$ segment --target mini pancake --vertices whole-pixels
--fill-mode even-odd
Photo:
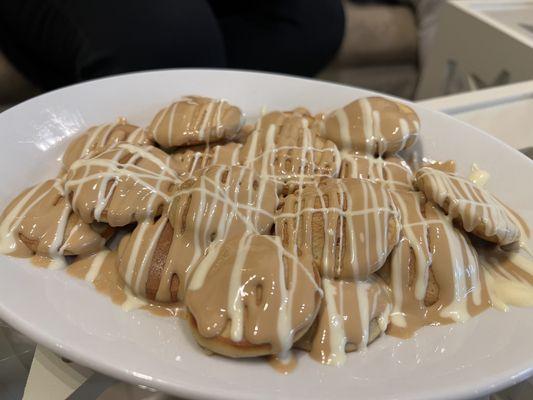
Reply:
[[[252,357],[279,353],[286,354],[296,340],[303,336],[313,322],[319,309],[322,294],[318,282],[318,276],[309,265],[306,265],[283,249],[279,238],[265,235],[245,235],[212,244],[194,272],[187,290],[185,302],[191,314],[190,325],[196,338],[201,346],[216,353],[229,357]]]
[[[63,180],[53,179],[44,182],[24,191],[13,200],[7,207],[0,218],[0,251],[4,254],[22,257],[29,257],[35,254],[53,258],[60,258],[66,255],[83,255],[92,253],[102,248],[106,240],[88,224],[84,222],[74,213],[64,194]]]
[[[337,144],[340,149],[350,151],[355,151],[362,154],[381,156],[385,154],[392,154],[410,147],[415,143],[419,133],[420,125],[419,119],[414,110],[404,104],[381,97],[368,97],[355,100],[342,108],[332,112],[326,117],[322,135]]]
[[[92,158],[79,160],[73,163],[67,172],[65,188],[71,202],[73,210],[87,223],[95,222],[105,222],[112,226],[124,226],[133,222],[138,222],[160,215],[164,207],[170,202],[172,194],[180,181],[176,173],[173,160],[161,150],[151,146],[137,146],[123,143]]]
[[[340,168],[340,155],[334,143],[319,136],[317,130],[309,126],[308,119],[298,114],[291,114],[280,112],[272,112],[264,116],[258,121],[255,131],[249,135],[241,152],[241,164],[252,168],[260,175],[285,185],[285,192],[289,192],[303,183],[320,179],[320,178],[337,176]]]
[[[502,203],[486,190],[465,178],[433,168],[424,167],[416,172],[417,187],[426,195],[428,199],[434,202],[444,209],[446,213],[466,231],[488,241],[504,245],[518,241],[520,237],[520,231],[506,207]]]
[[[284,245],[300,257],[310,257],[323,278],[352,280],[357,279],[363,280],[382,267],[390,252],[398,241],[400,228],[398,214],[387,189],[383,184],[371,182],[367,180],[347,178],[345,179],[324,179],[320,183],[307,185],[285,198],[279,208],[276,217],[276,234],[280,236]]]
[[[159,111],[153,119],[148,129],[153,135],[155,141],[160,145],[167,148],[181,146],[210,143],[222,140],[231,140],[236,138],[242,123],[243,115],[240,109],[228,103],[224,100],[219,100],[197,96],[187,96],[181,100],[173,103]]]

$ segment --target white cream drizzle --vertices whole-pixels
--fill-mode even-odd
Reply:
[[[107,250],[103,250],[95,255],[84,278],[86,282],[93,283],[98,275],[105,260],[110,253],[111,252]]]
[[[413,218],[422,221],[416,225],[423,225],[423,229],[426,233],[422,240],[424,241],[421,243],[419,238],[414,231],[415,224],[410,224],[405,219],[409,214],[408,209],[408,205],[402,196],[403,194],[392,191],[391,194],[396,205],[400,211],[400,216],[403,218],[402,223],[403,230],[411,248],[414,252],[415,257],[416,279],[414,287],[415,297],[419,300],[423,300],[427,289],[428,271],[432,261],[431,253],[429,251],[429,245],[427,237],[427,233],[429,221],[424,218],[421,213],[420,207],[416,207],[416,214]]]
[[[363,132],[365,137],[366,149],[365,153],[369,154],[376,139],[373,124],[372,112],[372,108],[369,102],[365,97],[360,100],[361,115],[363,127]]]
[[[335,115],[338,121],[339,127],[339,131],[342,143],[345,148],[349,148],[352,143],[352,136],[350,132],[348,118],[346,113],[344,109],[340,109],[335,112]]]
[[[471,172],[469,176],[469,180],[471,181],[475,184],[480,187],[484,187],[488,181],[490,177],[490,175],[487,171],[480,169],[478,165],[475,163],[472,164]]]
[[[533,278],[533,258],[525,241],[527,237],[524,232],[523,240],[517,248],[505,250],[499,249],[494,250],[480,249],[480,262],[482,266],[485,279],[491,302],[494,307],[504,311],[508,311],[510,305],[514,306],[529,307],[533,306],[533,285],[523,277],[518,276],[505,269],[505,266],[500,263],[499,260],[491,255],[491,251],[502,252],[506,257],[508,262],[529,276]],[[519,228],[522,225],[517,221]]]
[[[479,305],[481,300],[481,284],[479,278],[477,264],[477,258],[472,248],[468,245],[464,236],[452,233],[452,230],[455,229],[449,217],[445,216],[442,212],[436,209],[441,221],[441,226],[450,246],[449,252],[452,259],[452,263],[455,295],[453,301],[444,307],[440,312],[441,317],[450,318],[457,322],[464,322],[471,318],[467,306],[468,295],[471,293],[474,304]],[[468,285],[466,281],[468,275],[472,284]]]
[[[125,300],[121,305],[122,310],[126,311],[126,312],[138,309],[143,307],[144,306],[149,304],[147,301],[136,296],[127,285],[125,286],[124,287],[124,294],[126,295],[126,299]]]
[[[409,239],[402,238],[397,246],[399,246],[392,252],[391,259],[391,287],[393,295],[393,301],[392,310],[390,316],[390,320],[392,324],[402,328],[407,327],[406,315],[403,311],[403,288],[405,284],[402,278],[402,269],[404,268],[402,265],[403,254],[404,248],[401,241]]]
[[[385,331],[389,323],[390,307],[389,302],[379,296],[386,296],[380,280],[371,277],[365,281],[333,281],[326,278],[322,280],[324,295],[323,310],[327,324],[327,332],[321,330],[323,325],[319,324],[318,340],[322,362],[328,365],[341,366],[346,362],[346,347],[349,340],[360,351],[365,349],[369,342],[371,321],[375,319],[381,332]],[[345,310],[345,296],[354,295],[358,307],[351,310]],[[354,330],[358,337],[348,337],[347,331],[351,328],[360,328],[360,332]],[[326,340],[330,348],[325,349],[321,347]],[[381,300],[384,309],[378,309]],[[376,289],[371,293],[372,288]]]
[[[285,275],[283,257],[283,249],[280,237],[275,237],[272,239],[276,244],[279,268],[278,275],[280,278],[279,286],[280,306],[278,315],[277,328],[278,339],[281,344],[281,349],[278,357],[282,359],[287,359],[293,342],[294,331],[292,327],[291,315],[292,297],[294,290],[287,290],[287,284],[285,281]],[[293,273],[291,276],[291,280],[289,287],[294,288],[297,284],[297,274]]]
[[[471,298],[474,305],[480,306],[482,301],[481,294],[482,288],[478,260],[475,252],[465,236],[453,226],[451,218],[435,207],[433,209],[436,214],[436,219],[423,218],[418,207],[415,216],[407,214],[407,205],[399,193],[392,192],[394,199],[401,211],[402,218],[410,220],[422,220],[417,223],[409,223],[403,221],[404,236],[397,247],[393,252],[391,260],[391,287],[393,295],[393,304],[390,318],[392,324],[401,328],[407,328],[407,315],[403,309],[403,294],[407,283],[404,279],[406,265],[404,263],[405,251],[413,251],[415,257],[416,279],[414,283],[414,295],[422,307],[427,288],[428,268],[432,267],[437,280],[439,273],[448,274],[452,277],[453,293],[452,299],[446,303],[438,303],[437,313],[440,317],[458,322],[464,322],[470,319],[471,315],[468,309],[468,303]],[[443,240],[441,245],[447,244],[447,248],[430,243],[428,239],[429,233],[423,235],[424,241],[420,243],[417,237],[409,230],[414,226],[423,227],[425,232],[431,231]],[[448,265],[433,264],[441,261],[440,257],[451,257]],[[408,246],[401,242],[407,241]]]
[[[344,328],[344,319],[342,313],[338,313],[335,299],[336,295],[341,297],[341,293],[337,293],[336,289],[332,284],[329,279],[322,279],[322,285],[324,293],[324,299],[328,316],[329,325],[330,355],[324,362],[329,365],[342,366],[346,361],[346,354],[345,349],[347,340]],[[339,286],[342,293],[342,281]],[[341,298],[340,304],[342,305],[343,303]]]

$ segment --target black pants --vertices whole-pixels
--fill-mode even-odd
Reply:
[[[221,67],[255,69],[311,76],[320,70],[332,57],[340,44],[344,29],[344,17],[341,0],[58,0],[0,0],[0,46],[5,55],[29,78],[43,88],[48,89],[91,78],[138,70],[179,67]]]

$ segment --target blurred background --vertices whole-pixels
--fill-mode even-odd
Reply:
[[[0,108],[5,108],[41,92],[88,79],[138,70],[192,67],[253,69],[307,76],[371,89],[413,100],[419,100],[527,80],[533,76],[533,13],[530,1],[357,0],[280,0],[265,2],[254,0],[202,0],[192,1],[160,0],[156,3],[139,0],[92,1],[30,0],[0,0]]]

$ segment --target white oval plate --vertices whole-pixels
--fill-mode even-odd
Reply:
[[[0,317],[37,342],[76,362],[120,379],[152,387],[185,397],[231,399],[321,399],[328,398],[397,399],[447,399],[479,396],[522,380],[531,375],[533,364],[533,310],[516,308],[507,313],[491,310],[464,324],[423,328],[413,339],[404,340],[383,336],[363,352],[350,354],[346,365],[341,368],[322,366],[298,352],[299,366],[288,377],[276,372],[262,360],[235,361],[202,353],[194,342],[183,321],[157,317],[143,311],[124,312],[84,282],[67,276],[64,271],[50,271],[33,267],[28,261],[2,256],[0,270]],[[146,125],[157,110],[183,95],[194,94],[225,98],[244,109],[249,117],[257,117],[263,105],[270,110],[306,106],[314,112],[330,110],[371,92],[349,87],[284,76],[246,72],[203,70],[173,70],[126,75],[79,84],[37,97],[0,114],[0,195],[2,207],[22,189],[56,174],[59,166],[58,160],[70,136],[91,125],[115,120],[119,116],[125,116],[134,123]],[[488,188],[515,209],[533,226],[533,163],[513,149],[486,134],[446,116],[412,105],[421,117],[423,154],[438,159],[456,159],[461,173],[468,173],[473,161],[491,173]]]

